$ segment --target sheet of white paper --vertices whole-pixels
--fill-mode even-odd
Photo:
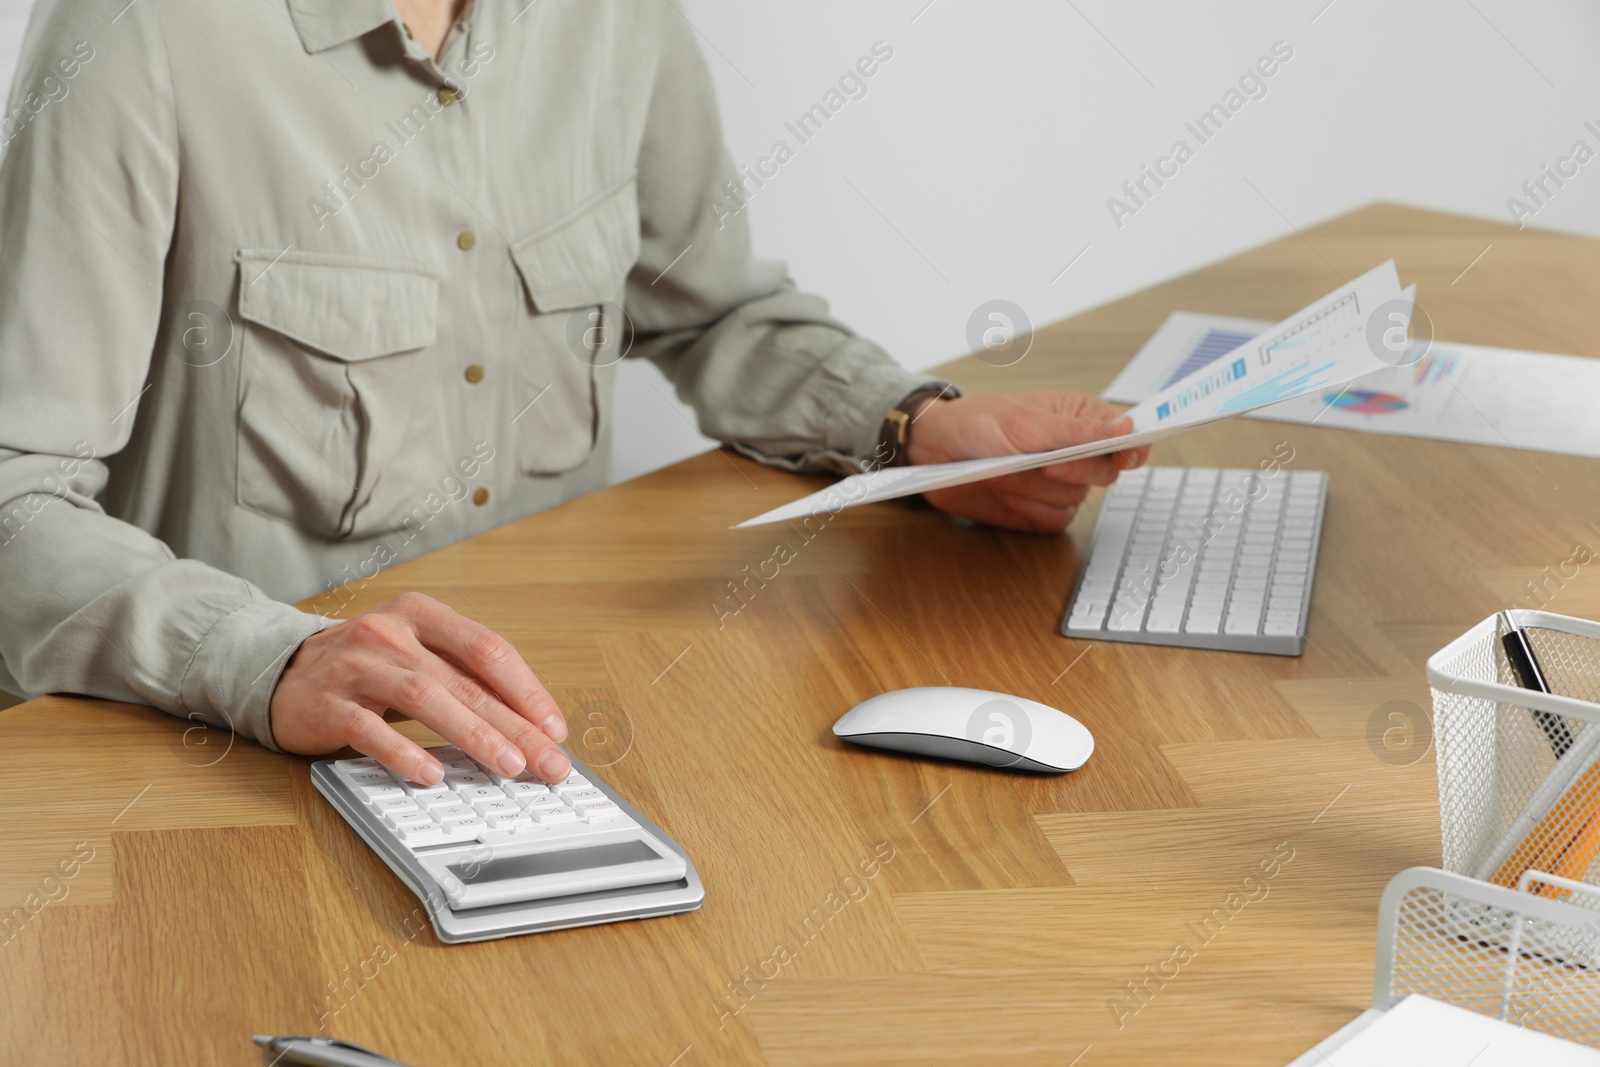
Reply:
[[[1474,1067],[1600,1067],[1600,1051],[1418,995],[1408,996],[1349,1041],[1323,1058],[1330,1067]]]
[[[1288,398],[1337,385],[1388,366],[1397,356],[1382,346],[1390,341],[1383,332],[1409,320],[1413,289],[1401,290],[1393,262],[1386,262],[1272,327],[1218,361],[1199,366],[1136,405],[1130,412],[1134,429],[1130,434],[1046,452],[961,461],[952,463],[882,469],[848,477],[826,489],[737,525],[744,527],[784,521],[991,478],[1064,461],[1120,451]]]
[[[1410,362],[1383,368],[1350,385],[1307,394],[1251,413],[1254,418],[1556,453],[1600,457],[1600,359],[1435,341]],[[1173,374],[1216,361],[1220,349],[1244,334],[1253,336],[1268,327],[1268,323],[1175,311],[1103,394],[1108,400],[1134,404],[1155,393]]]

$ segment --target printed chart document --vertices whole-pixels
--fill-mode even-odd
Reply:
[[[1383,1014],[1347,1042],[1317,1056],[1313,1062],[1320,1067],[1473,1067],[1600,1067],[1600,1051],[1566,1041],[1435,1000],[1414,993]]]
[[[819,492],[739,524],[744,527],[790,520],[982,480],[1060,462],[1133,448],[1179,432],[1302,395],[1320,392],[1388,367],[1404,357],[1414,289],[1401,290],[1393,261],[1387,262],[1226,352],[1227,358],[1211,359],[1143,396],[1128,413],[1134,424],[1130,434],[1045,452],[917,466],[887,468],[850,476]]]
[[[1255,418],[1538,451],[1600,457],[1600,359],[1434,341],[1430,346],[1419,342],[1406,357],[1355,382],[1307,394],[1252,413]],[[1132,404],[1163,390],[1166,385],[1214,363],[1271,326],[1265,322],[1175,311],[1103,394],[1107,400]]]

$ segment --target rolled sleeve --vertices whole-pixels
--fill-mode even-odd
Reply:
[[[274,750],[281,750],[273,738],[269,714],[271,696],[284,669],[296,648],[306,639],[329,625],[331,620],[271,600],[252,588],[251,601],[221,617],[203,636],[178,686],[181,705],[186,715],[235,730]]]
[[[873,460],[885,412],[917,388],[949,384],[905,369],[880,347],[830,317],[824,300],[796,289],[782,266],[753,257],[746,213],[726,210],[726,190],[738,187],[738,173],[724,147],[719,116],[705,62],[683,20],[669,17],[664,29],[664,45],[640,155],[638,190],[642,228],[641,255],[628,286],[627,309],[638,336],[632,353],[653,360],[673,382],[680,399],[694,407],[701,431],[763,462],[787,468],[855,472]]]

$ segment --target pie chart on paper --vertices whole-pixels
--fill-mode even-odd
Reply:
[[[1327,404],[1334,408],[1354,413],[1373,414],[1383,414],[1394,413],[1406,410],[1410,404],[1401,396],[1387,392],[1350,389],[1327,394],[1324,399]]]

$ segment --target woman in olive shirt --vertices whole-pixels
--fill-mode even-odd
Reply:
[[[856,470],[873,456],[891,411],[916,416],[896,461],[931,462],[1057,447],[1121,431],[1115,411],[1096,399],[1041,395],[958,398],[829,318],[823,301],[795,290],[780,266],[752,258],[744,217],[709,209],[737,174],[723,148],[710,82],[688,26],[667,0],[273,0],[227,5],[198,0],[38,0],[15,81],[0,179],[0,688],[22,693],[65,691],[139,702],[243,732],[268,746],[312,754],[351,745],[416,781],[439,780],[440,765],[382,721],[387,707],[409,714],[505,774],[566,775],[561,712],[509,642],[419,593],[338,624],[287,604],[346,580],[355,568],[416,556],[604,484],[621,307],[632,326],[631,356],[652,360],[695,409],[703,431],[760,460],[794,469]],[[1063,530],[1090,485],[1108,483],[1143,452],[1074,463],[932,494],[936,507],[985,522],[1039,532]]]

